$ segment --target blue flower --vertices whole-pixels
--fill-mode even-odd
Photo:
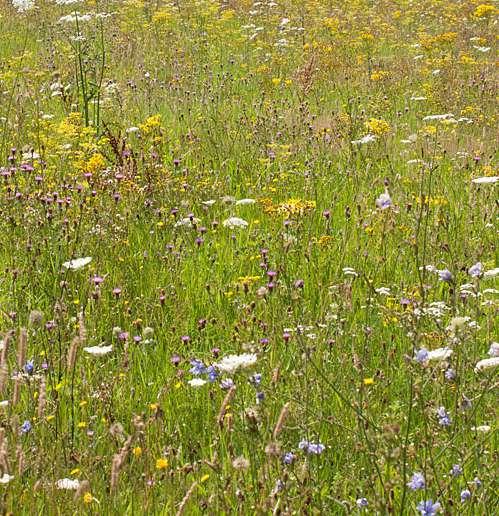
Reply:
[[[356,503],[359,508],[362,508],[368,506],[368,500],[364,497],[363,497],[356,500]]]
[[[318,455],[322,453],[325,449],[325,447],[323,444],[319,443],[310,442],[305,440],[301,440],[299,444],[299,448],[302,450],[306,451],[307,453],[312,454]]]
[[[256,386],[258,386],[261,382],[262,378],[262,374],[258,373],[254,373],[249,379],[250,383],[251,383]]]
[[[233,380],[230,378],[225,378],[227,379],[222,379],[220,383],[220,387],[225,390],[227,390],[231,389],[235,385]]]
[[[205,369],[205,371],[208,377],[208,380],[212,383],[215,381],[218,376],[218,374],[214,366],[212,364]]]
[[[451,419],[448,413],[445,408],[445,407],[442,406],[437,409],[437,415],[439,419],[439,424],[442,426],[446,427],[451,425]]]
[[[290,452],[286,452],[288,453],[285,453],[282,459],[284,464],[289,465],[291,465],[294,461],[296,457],[294,453]]]
[[[452,273],[447,269],[442,269],[444,270],[439,270],[438,273],[440,281],[446,282],[450,283],[453,279]]]
[[[456,377],[456,373],[454,369],[450,368],[449,368],[445,371],[444,375],[447,380],[451,381],[455,379]]]
[[[462,473],[462,467],[458,464],[454,464],[456,465],[453,465],[451,470],[450,472],[453,477],[457,477],[461,475]]]
[[[417,351],[415,356],[415,360],[420,363],[425,363],[428,359],[429,353],[427,349],[425,348],[421,348],[421,349]]]
[[[482,275],[483,267],[481,262],[477,262],[468,269],[468,274],[472,277],[476,278],[481,276]]]
[[[418,472],[414,473],[411,479],[407,484],[408,487],[412,490],[424,489],[426,485],[425,482],[425,478],[423,474]]]
[[[470,490],[466,489],[465,489],[461,492],[460,496],[462,504],[463,503],[469,499],[470,497],[471,499],[471,494]]]
[[[193,367],[190,369],[190,373],[197,376],[204,374],[206,372],[206,368],[204,364],[201,360],[197,359],[194,359],[190,361],[190,363]]]
[[[257,392],[256,395],[256,403],[259,404],[264,401],[265,396],[264,392]]]
[[[34,369],[34,362],[33,360],[29,360],[24,366],[23,368],[26,374],[30,375],[33,373]]]
[[[21,426],[21,433],[25,434],[29,433],[32,429],[32,425],[31,425],[30,421],[26,420]]]
[[[482,484],[481,480],[477,477],[475,477],[473,481],[473,482],[477,488],[479,488],[483,485]]]
[[[441,507],[440,503],[438,502],[433,503],[432,499],[427,501],[422,501],[418,504],[417,509],[420,513],[423,516],[434,516]]]

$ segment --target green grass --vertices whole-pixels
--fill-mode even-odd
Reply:
[[[497,176],[494,11],[483,17],[475,4],[456,2],[337,2],[284,0],[274,7],[245,1],[89,2],[60,7],[47,0],[21,15],[6,1],[0,8],[0,165],[2,189],[0,199],[0,330],[10,344],[1,358],[0,407],[0,473],[14,477],[2,487],[2,510],[11,513],[81,514],[351,514],[412,514],[422,500],[438,501],[445,514],[492,514],[497,511],[495,469],[497,446],[494,369],[473,371],[497,338],[497,278],[491,272],[474,279],[467,271],[478,261],[485,273],[497,267],[497,185],[471,183],[475,177]],[[199,387],[190,385],[193,358],[212,366],[230,354],[256,353],[256,365],[218,378]],[[77,25],[58,21],[75,7],[80,13],[110,12],[110,17],[79,20],[80,37],[74,41]],[[420,364],[416,352],[448,347],[454,352],[447,360]],[[65,270],[63,262],[88,255],[93,261],[79,271]],[[406,486],[415,472],[424,473],[427,488],[414,492]],[[55,488],[63,477],[80,480],[78,492]],[[298,448],[303,439],[326,447],[318,456]],[[92,357],[83,347],[113,345],[111,353]],[[247,228],[224,227],[229,216],[245,219]],[[427,265],[453,273],[450,282],[442,281]],[[438,407],[445,407],[452,424],[439,425]],[[382,210],[375,202],[386,190],[392,205]],[[427,115],[453,113],[451,121],[423,120]],[[352,144],[379,128],[374,143]],[[200,220],[192,227],[176,224],[190,215]],[[230,377],[236,385],[232,394],[220,383]],[[27,331],[27,349],[18,343],[24,327]],[[449,474],[456,463],[463,469],[459,477]],[[19,373],[33,359],[33,374]],[[282,460],[289,451],[295,455],[292,465]],[[366,497],[369,506],[358,508],[356,500]],[[25,420],[33,427],[26,434],[20,430]],[[254,204],[236,204],[242,198],[255,199]],[[456,331],[457,317],[467,318]]]

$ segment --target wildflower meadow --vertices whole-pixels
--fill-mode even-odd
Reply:
[[[499,353],[497,53],[498,4],[489,0],[0,0],[0,506],[2,514],[189,515],[409,514],[498,515],[497,400]]]

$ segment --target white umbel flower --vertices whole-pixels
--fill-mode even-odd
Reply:
[[[427,359],[429,361],[440,361],[444,360],[448,358],[452,355],[453,351],[452,349],[446,348],[439,348],[428,352]]]
[[[475,367],[475,372],[479,372],[483,370],[494,368],[498,366],[499,364],[499,357],[490,357],[492,358],[483,359],[478,362]]]
[[[477,184],[491,184],[495,183],[499,180],[499,176],[482,176],[484,177],[479,177],[472,179],[472,183]]]
[[[28,11],[32,9],[35,5],[35,4],[34,0],[12,0],[12,4],[15,9],[16,9],[18,13],[23,13]]]
[[[84,347],[83,350],[87,353],[94,356],[102,356],[107,354],[111,352],[113,347],[112,345],[107,345],[109,346],[100,346]]]
[[[187,382],[190,386],[195,387],[200,387],[206,384],[207,383],[206,380],[204,380],[200,378],[193,378]]]
[[[245,228],[248,226],[248,222],[243,219],[236,217],[231,217],[223,221],[223,226],[231,229],[240,228]]]
[[[372,134],[368,134],[359,139],[351,141],[352,144],[355,145],[361,145],[370,143],[375,141],[376,140],[376,136]]]
[[[245,198],[237,201],[236,201],[235,205],[237,206],[242,205],[251,205],[256,203],[256,200],[251,198]]]
[[[257,360],[257,355],[255,354],[246,353],[239,355],[229,355],[223,358],[220,362],[214,365],[221,371],[225,372],[230,374],[235,372],[238,368],[246,368],[251,366],[255,364]]]
[[[92,257],[86,257],[82,258],[79,258],[75,259],[65,262],[62,264],[63,268],[70,270],[78,270],[84,267],[89,264],[92,260]]]
[[[64,490],[76,490],[78,489],[80,485],[80,481],[77,479],[62,478],[64,479],[61,479],[57,480],[55,484],[57,489]]]
[[[196,218],[192,218],[186,217],[179,220],[175,223],[174,227],[194,227],[192,226],[197,225],[200,223],[200,219]]]

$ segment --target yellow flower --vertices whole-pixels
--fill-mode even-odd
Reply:
[[[89,504],[93,502],[94,498],[90,492],[86,492],[83,497],[83,500],[85,504]]]
[[[499,11],[495,6],[488,4],[481,4],[476,7],[476,8],[473,14],[475,17],[480,18],[488,17],[497,14]]]
[[[381,81],[389,77],[389,72],[383,71],[376,71],[371,74],[370,79],[373,81]]]
[[[134,447],[132,452],[135,457],[137,458],[141,456],[142,454],[142,448],[138,446],[136,447]]]
[[[158,458],[156,461],[156,469],[161,470],[166,469],[168,466],[168,460],[164,458]]]
[[[386,121],[382,119],[371,118],[365,122],[365,126],[368,131],[373,134],[379,136],[389,133],[391,129],[390,125]]]
[[[366,385],[366,386],[374,384],[374,379],[372,378],[365,378],[363,381],[364,385]]]
[[[86,428],[87,424],[87,423],[82,421],[80,422],[79,422],[77,426],[79,427],[77,428]]]
[[[206,474],[202,476],[200,480],[200,483],[203,483],[208,480],[210,475],[208,474]]]
[[[139,128],[144,135],[147,135],[157,130],[161,127],[161,115],[157,114],[158,115],[154,115],[147,118],[144,123],[139,125]]]

